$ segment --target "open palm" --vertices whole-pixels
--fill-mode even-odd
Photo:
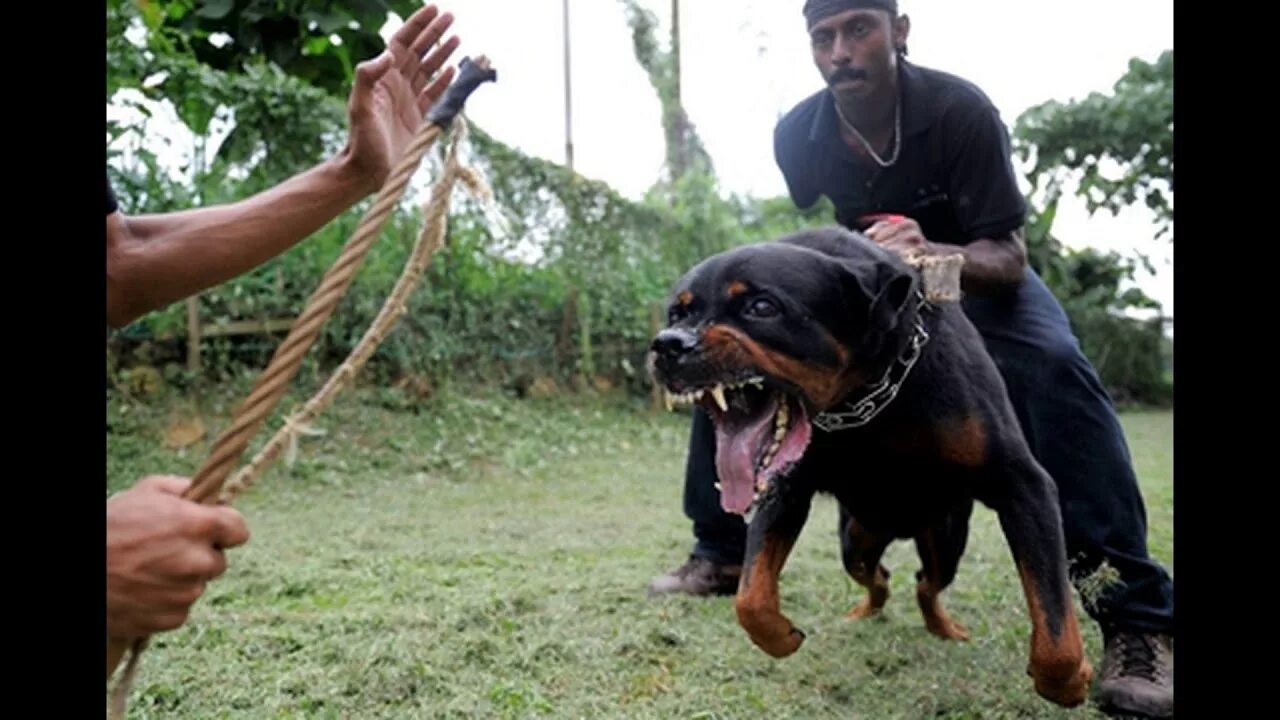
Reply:
[[[355,82],[349,101],[350,133],[347,150],[353,163],[368,180],[372,188],[380,187],[385,181],[392,167],[420,128],[427,111],[452,80],[455,71],[451,66],[435,75],[459,44],[458,38],[453,36],[433,49],[453,21],[452,13],[439,13],[435,5],[427,5],[412,15],[391,39],[386,50],[376,58],[357,65]]]

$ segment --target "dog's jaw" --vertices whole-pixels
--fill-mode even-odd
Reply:
[[[788,474],[802,458],[812,436],[812,427],[804,403],[800,397],[766,385],[763,379],[758,377],[725,385],[719,383],[674,395],[668,390],[666,394],[668,407],[699,404],[712,420],[716,434],[716,464],[722,508],[727,512],[747,516],[758,499],[779,478]]]

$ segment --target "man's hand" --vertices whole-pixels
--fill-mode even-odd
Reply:
[[[374,59],[358,64],[349,103],[350,136],[345,151],[352,165],[367,180],[369,193],[380,188],[414,136],[420,129],[427,111],[452,80],[455,70],[448,66],[432,81],[431,76],[436,73],[458,46],[460,40],[453,35],[436,49],[430,50],[454,21],[452,13],[439,13],[435,5],[427,5],[412,15],[390,40],[387,50]]]
[[[905,259],[915,256],[937,254],[937,248],[924,237],[920,227],[916,221],[906,217],[890,220],[878,220],[864,231],[865,235],[882,247],[894,252]]]
[[[877,220],[863,232],[870,240],[908,260],[918,256],[960,254],[965,257],[961,270],[961,286],[965,292],[982,293],[1004,293],[1016,288],[1022,283],[1027,262],[1025,243],[1021,229],[996,238],[977,238],[965,246],[936,244],[925,239],[917,222],[909,218],[899,216],[894,218]]]
[[[207,506],[180,497],[191,481],[175,476],[149,476],[130,488],[107,499],[107,637],[129,641],[159,632],[176,629],[186,622],[191,605],[202,595],[207,581],[221,575],[228,565],[223,550],[244,544],[250,537],[241,513],[226,506]]]

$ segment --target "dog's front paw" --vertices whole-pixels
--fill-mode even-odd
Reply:
[[[1086,701],[1094,670],[1088,660],[1082,660],[1075,672],[1067,677],[1054,677],[1041,673],[1036,673],[1034,668],[1029,668],[1028,673],[1034,679],[1036,692],[1047,700],[1064,707],[1075,707]]]
[[[784,658],[796,652],[806,639],[805,633],[798,628],[792,627],[789,632],[779,638],[759,638],[752,636],[753,642],[768,654],[775,658]]]
[[[765,609],[754,609],[738,606],[738,616],[740,624],[747,632],[753,643],[773,657],[782,658],[790,655],[797,651],[806,638],[805,633],[796,627],[783,615],[775,610]]]

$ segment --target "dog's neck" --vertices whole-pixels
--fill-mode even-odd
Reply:
[[[813,423],[824,431],[831,432],[867,424],[894,400],[924,351],[929,338],[926,326],[928,303],[922,291],[918,289],[914,291],[914,299],[904,307],[898,326],[907,330],[893,334],[894,341],[882,345],[873,362],[867,363],[871,369],[864,377],[869,380],[857,384],[844,394],[843,398],[830,409],[815,416]]]

